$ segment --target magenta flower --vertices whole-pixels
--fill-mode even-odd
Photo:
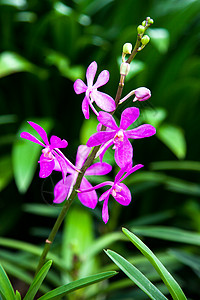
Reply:
[[[42,150],[42,154],[40,157],[39,164],[40,162],[40,168],[39,177],[44,178],[48,177],[52,172],[54,169],[56,163],[58,163],[59,164],[63,174],[63,176],[66,176],[67,172],[67,167],[68,165],[72,165],[59,149],[60,148],[64,148],[68,146],[68,142],[64,139],[62,140],[58,137],[53,135],[50,139],[50,144],[48,140],[47,134],[43,128],[39,125],[33,122],[29,121],[28,123],[35,129],[40,136],[42,138],[43,142],[40,141],[35,137],[31,134],[27,132],[21,132],[20,137],[41,145],[41,146],[45,148]]]
[[[107,127],[106,131],[101,131],[94,134],[90,137],[86,145],[90,147],[101,145],[103,146],[100,149],[98,154],[102,162],[104,154],[109,147],[114,144],[115,154],[115,160],[118,166],[122,168],[129,162],[132,161],[133,153],[133,149],[131,144],[128,139],[138,139],[152,136],[156,133],[156,129],[152,125],[144,124],[138,127],[131,130],[126,130],[139,116],[139,109],[134,107],[126,109],[122,112],[120,126],[118,127],[114,119],[111,114],[104,112],[100,112],[97,118],[99,122],[103,125]]]
[[[84,115],[86,119],[89,119],[89,105],[96,115],[98,115],[98,113],[94,107],[92,102],[95,102],[97,106],[104,110],[108,112],[114,111],[116,107],[115,102],[112,97],[104,93],[97,90],[99,87],[104,85],[108,82],[109,78],[109,72],[106,70],[102,71],[99,75],[95,84],[93,84],[94,79],[97,69],[97,63],[94,61],[88,66],[86,74],[87,82],[87,86],[81,79],[77,79],[74,84],[74,89],[77,95],[78,94],[85,93],[85,96],[82,103],[82,110]]]
[[[115,200],[122,205],[125,206],[129,205],[131,201],[131,193],[127,186],[123,183],[121,182],[132,173],[143,167],[143,165],[142,164],[138,164],[133,167],[131,167],[131,163],[129,163],[123,168],[119,171],[115,178],[114,182],[108,181],[99,184],[90,189],[85,189],[80,188],[78,195],[89,192],[107,185],[111,186],[111,188],[105,192],[100,196],[99,201],[103,201],[104,200],[102,211],[102,218],[105,223],[107,223],[109,219],[108,207],[108,203],[109,197],[111,194]],[[126,173],[124,176],[122,175]]]
[[[134,102],[138,100],[139,101],[143,101],[148,100],[151,96],[151,92],[148,88],[144,87],[139,87],[141,88],[137,88],[135,91],[135,97],[133,101]]]
[[[79,145],[76,158],[76,167],[68,169],[69,174],[64,181],[62,180],[57,183],[54,189],[54,203],[59,203],[63,202],[66,198],[68,199],[72,191],[72,190],[77,178],[78,172],[74,169],[81,170],[81,169],[91,150],[92,149],[84,145]],[[109,164],[99,162],[92,165],[87,169],[83,178],[81,182],[80,189],[91,189],[92,186],[85,176],[90,175],[105,175],[110,172],[112,168]],[[79,199],[83,205],[88,207],[94,209],[98,201],[98,198],[95,190],[82,194],[78,194]],[[57,170],[59,171],[59,167]]]

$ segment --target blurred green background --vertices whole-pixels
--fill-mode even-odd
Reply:
[[[166,238],[158,230],[174,227],[199,233],[200,229],[200,172],[199,149],[200,90],[200,0],[125,0],[76,0],[72,1],[0,0],[0,182],[0,236],[25,241],[38,245],[43,242],[54,222],[54,218],[59,208],[52,207],[53,187],[60,178],[56,173],[46,180],[39,179],[37,163],[41,149],[32,143],[20,141],[19,132],[24,129],[31,131],[25,120],[37,121],[50,133],[66,139],[69,145],[64,152],[73,163],[79,143],[85,143],[91,132],[95,132],[95,118],[86,122],[81,112],[82,95],[77,96],[73,89],[73,82],[78,78],[85,80],[85,72],[88,65],[95,60],[98,64],[98,73],[106,68],[110,73],[110,81],[102,90],[114,98],[119,80],[119,60],[124,42],[135,42],[137,26],[148,16],[154,19],[154,23],[148,31],[151,41],[142,52],[137,55],[125,84],[123,95],[140,86],[147,86],[152,92],[152,98],[145,102],[137,104],[141,112],[140,122],[149,122],[157,128],[157,137],[134,141],[135,163],[145,164],[145,169],[129,177],[126,182],[133,193],[133,200],[129,208],[119,206],[110,200],[110,221],[105,227],[101,219],[101,205],[92,211],[83,207],[76,201],[75,207],[94,220],[88,226],[96,237],[119,230],[123,226],[139,226],[136,233],[157,239],[146,238],[154,251],[166,251],[171,247],[180,247],[189,260],[182,259],[180,253],[173,256],[180,262],[175,271],[190,299],[199,299],[200,293],[198,286],[200,273],[199,243],[176,243],[176,237],[172,238],[169,232]],[[9,257],[4,255],[12,252],[3,246],[0,257],[8,271],[14,278],[19,277],[9,269]],[[121,244],[113,249],[121,248],[127,254],[132,250]],[[132,104],[132,100],[128,100],[119,111],[116,117],[120,117],[120,110]],[[109,162],[113,163],[112,150],[108,156]]]

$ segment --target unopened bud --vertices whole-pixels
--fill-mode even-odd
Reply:
[[[151,96],[151,92],[148,88],[144,87],[141,87],[135,90],[135,97],[133,101],[143,101],[148,100]]]
[[[147,35],[144,35],[141,40],[142,45],[147,45],[149,43],[150,39],[151,38]]]
[[[123,62],[120,67],[120,74],[125,76],[128,75],[128,74],[130,70],[130,64],[125,62]]]
[[[143,34],[145,31],[145,27],[141,25],[140,24],[137,28],[138,35],[139,34]]]
[[[152,20],[151,18],[148,22],[148,24],[153,24],[154,22],[153,18]]]
[[[132,50],[132,44],[130,43],[125,43],[123,46],[123,53],[126,54],[131,54]]]
[[[142,23],[142,27],[143,25],[145,28],[146,24],[146,20],[145,19]]]

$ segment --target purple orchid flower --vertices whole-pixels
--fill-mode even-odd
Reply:
[[[41,145],[41,146],[45,148],[42,150],[42,154],[40,157],[39,164],[40,162],[40,168],[39,177],[44,178],[48,177],[51,174],[55,167],[56,163],[59,164],[62,171],[63,177],[65,177],[67,173],[67,166],[73,166],[70,162],[59,149],[60,148],[65,148],[68,146],[68,142],[64,139],[62,140],[58,137],[54,135],[50,137],[50,144],[48,139],[47,134],[43,128],[39,125],[33,122],[29,121],[28,123],[35,129],[40,136],[44,142],[44,143],[40,141],[35,137],[31,134],[27,132],[21,132],[20,137]]]
[[[81,170],[81,169],[91,150],[92,149],[84,145],[79,145],[76,158],[76,167],[68,169],[69,174],[64,181],[62,180],[57,183],[54,189],[54,203],[59,203],[63,202],[66,198],[68,199],[72,191],[72,190],[77,178],[78,172],[74,169]],[[91,189],[92,186],[85,176],[90,175],[105,175],[109,173],[112,168],[110,164],[97,162],[89,167],[86,171],[84,176],[81,182],[80,189]],[[79,199],[83,205],[93,209],[95,208],[98,201],[98,198],[95,190],[82,194],[78,194]],[[60,170],[58,165],[58,171]]]
[[[102,145],[102,146],[96,156],[100,155],[100,159],[102,160],[105,153],[108,148],[114,143],[115,155],[115,160],[118,166],[122,168],[129,162],[132,161],[133,153],[133,149],[131,144],[128,139],[139,139],[152,136],[156,133],[156,129],[152,125],[144,124],[131,130],[126,130],[139,116],[139,109],[134,107],[126,109],[122,112],[120,126],[118,127],[114,119],[111,114],[104,112],[100,112],[97,118],[99,122],[103,125],[107,127],[106,131],[100,131],[92,135],[87,142],[87,146],[92,147]]]
[[[97,106],[104,110],[108,112],[114,111],[116,108],[115,102],[112,97],[104,93],[98,91],[97,88],[104,85],[108,82],[109,78],[109,72],[106,70],[102,71],[99,75],[95,84],[93,84],[94,79],[97,69],[97,63],[94,61],[88,66],[86,74],[87,82],[87,86],[81,79],[77,79],[74,84],[74,89],[77,95],[85,92],[85,96],[82,103],[82,110],[84,115],[86,119],[89,119],[89,105],[96,115],[98,115],[98,113],[94,107],[92,103],[94,102],[98,105]]]
[[[115,200],[119,203],[124,206],[128,206],[130,204],[131,200],[131,193],[127,186],[123,183],[121,182],[132,173],[143,167],[143,165],[142,164],[138,164],[133,167],[131,167],[132,163],[128,163],[125,167],[120,170],[116,176],[114,182],[108,181],[99,184],[90,189],[85,189],[80,188],[79,191],[78,195],[90,192],[94,190],[102,187],[108,185],[112,187],[100,196],[99,201],[103,201],[104,200],[102,211],[102,218],[105,223],[107,223],[109,219],[108,207],[108,203],[109,197],[111,194]],[[122,174],[126,173],[124,176]]]

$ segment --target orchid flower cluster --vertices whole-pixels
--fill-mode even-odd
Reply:
[[[106,69],[100,73],[95,83],[94,81],[97,70],[97,64],[94,60],[88,67],[86,73],[87,85],[81,79],[77,79],[74,84],[74,90],[76,94],[84,94],[84,98],[82,102],[82,110],[83,114],[86,119],[90,119],[90,109],[94,112],[99,123],[96,132],[89,138],[86,144],[78,147],[75,165],[69,161],[60,149],[68,147],[68,143],[65,139],[61,140],[58,136],[51,136],[50,143],[44,129],[39,125],[33,122],[27,122],[36,130],[43,142],[27,132],[22,132],[20,137],[38,144],[43,147],[42,153],[39,160],[40,168],[39,177],[44,178],[50,176],[53,171],[61,172],[63,178],[55,185],[54,192],[54,203],[60,203],[68,201],[77,181],[78,176],[82,173],[81,181],[76,192],[79,200],[85,206],[94,209],[99,201],[103,201],[102,216],[103,221],[107,223],[109,219],[108,206],[108,201],[111,195],[118,203],[124,206],[130,205],[131,199],[131,193],[127,186],[122,181],[134,172],[143,167],[142,163],[133,166],[133,148],[130,140],[140,139],[152,136],[157,132],[152,125],[146,124],[141,125],[133,129],[128,129],[138,118],[140,114],[139,108],[133,107],[128,107],[122,112],[121,117],[120,124],[117,125],[113,115],[118,106],[131,96],[134,95],[133,103],[136,101],[144,101],[150,98],[151,94],[150,90],[145,87],[138,88],[132,91],[125,97],[117,102],[109,95],[97,90],[102,86],[106,84],[109,80],[109,73]],[[114,157],[116,163],[120,169],[115,177],[114,181],[105,181],[93,187],[87,178],[88,175],[105,175],[112,171],[112,166],[103,161],[105,153],[111,146],[114,151]],[[122,65],[120,71],[122,81],[127,74],[130,66],[124,59],[125,55],[130,53],[130,43],[124,45],[122,57]],[[101,161],[91,164],[84,169],[85,164],[91,152],[95,148],[95,157]],[[110,187],[98,198],[96,190],[106,186]],[[96,108],[100,108],[100,111]]]

